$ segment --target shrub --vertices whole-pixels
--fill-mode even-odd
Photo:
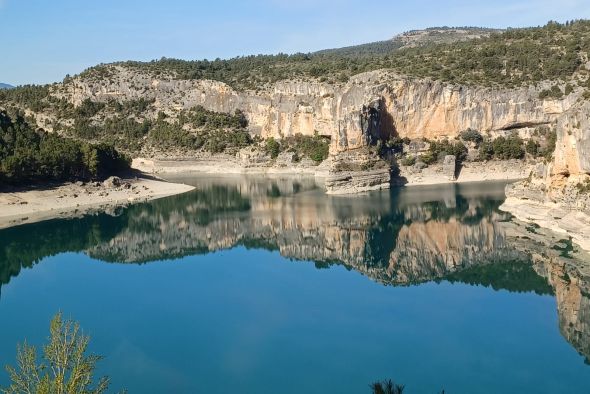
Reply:
[[[306,156],[313,160],[314,162],[319,163],[328,158],[329,154],[329,147],[330,143],[328,138],[323,137],[316,131],[313,136],[305,136],[298,134],[293,137],[283,138],[282,145],[296,153],[298,158],[301,157]]]
[[[523,159],[525,152],[522,139],[516,135],[512,135],[507,138],[501,136],[495,139],[492,144],[493,145],[494,155],[496,158],[505,160],[510,159]]]
[[[401,160],[401,164],[404,166],[411,166],[415,165],[416,161],[416,157],[414,156],[406,156]]]
[[[537,157],[539,152],[539,144],[535,141],[531,139],[532,140],[527,141],[525,148],[526,152],[535,157]]]
[[[464,130],[466,131],[461,132],[460,137],[463,141],[470,142],[472,142],[478,145],[483,141],[483,138],[480,132],[469,128],[470,129]]]
[[[100,378],[96,384],[93,381],[97,362],[101,360],[102,356],[87,354],[90,338],[82,333],[78,323],[69,320],[63,321],[60,312],[51,320],[49,343],[43,347],[42,361],[38,364],[36,348],[25,343],[17,346],[17,368],[8,365],[7,369],[11,382],[9,387],[0,391],[7,393],[70,393],[74,394],[91,393],[99,394],[106,392],[109,386],[109,379],[105,377]]]
[[[281,147],[280,143],[276,141],[273,137],[271,137],[266,140],[265,149],[265,150],[273,159],[278,157],[279,153],[280,153]]]
[[[460,141],[454,142],[450,142],[447,140],[443,140],[442,142],[438,142],[434,141],[430,143],[429,151],[434,159],[435,161],[442,157],[446,155],[453,155],[459,163],[465,160],[467,156],[468,150],[464,144]]]
[[[492,142],[490,140],[486,139],[480,144],[479,149],[478,159],[484,161],[491,160],[494,156],[494,150]]]

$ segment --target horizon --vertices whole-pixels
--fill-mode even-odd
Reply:
[[[576,19],[584,19],[590,17],[590,5],[580,0],[567,0],[557,6],[547,0],[500,1],[491,7],[487,2],[472,2],[453,0],[440,4],[431,0],[420,0],[412,4],[389,4],[380,6],[378,12],[369,9],[358,0],[327,0],[320,2],[304,0],[292,5],[288,0],[252,0],[236,4],[223,0],[214,4],[179,0],[164,4],[160,2],[131,2],[121,5],[109,0],[96,4],[80,5],[72,0],[64,0],[50,4],[35,4],[10,0],[0,0],[0,33],[4,37],[20,37],[5,43],[4,60],[0,65],[0,82],[15,86],[27,84],[44,84],[62,81],[66,75],[75,75],[92,66],[130,60],[149,61],[165,57],[185,60],[228,59],[241,56],[304,53],[388,40],[404,32],[436,27],[476,27],[502,29],[541,26],[552,20],[560,22]]]

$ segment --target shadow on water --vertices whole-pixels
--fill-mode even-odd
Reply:
[[[32,267],[45,257],[65,252],[81,252],[104,262],[139,264],[213,252],[238,246],[278,251],[285,257],[298,261],[313,261],[319,269],[338,264],[359,272],[375,281],[392,286],[405,286],[434,281],[458,282],[514,292],[532,292],[545,295],[578,292],[582,308],[590,309],[586,278],[582,277],[567,281],[566,275],[554,273],[561,268],[550,261],[531,260],[531,253],[514,247],[502,225],[510,218],[498,209],[504,198],[504,184],[457,185],[397,189],[358,196],[327,196],[313,179],[218,178],[182,179],[197,184],[196,191],[137,205],[108,214],[104,213],[73,219],[58,219],[0,230],[0,284],[6,284],[24,268]],[[567,303],[572,297],[557,297],[561,333],[587,358],[590,354],[590,315],[568,313],[572,308]]]

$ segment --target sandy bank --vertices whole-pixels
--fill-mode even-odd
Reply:
[[[89,213],[108,210],[117,207],[178,194],[193,190],[193,186],[143,178],[136,179],[123,179],[120,185],[116,185],[105,183],[82,183],[68,184],[23,191],[12,191],[0,192],[0,229],[16,225],[63,217],[74,217]]]
[[[443,167],[440,165],[433,165],[418,171],[411,167],[400,167],[400,176],[403,186],[434,185],[438,184],[459,183],[484,182],[493,181],[514,181],[527,178],[534,165],[517,160],[509,161],[471,162],[467,162],[463,164],[455,180],[450,179],[443,172]]]
[[[152,174],[188,174],[192,173],[199,174],[262,174],[307,175],[311,176],[324,177],[328,175],[329,165],[327,161],[317,166],[303,163],[294,163],[288,166],[278,166],[265,163],[251,164],[245,165],[232,156],[220,154],[208,157],[189,159],[176,159],[164,160],[139,158],[133,159],[132,168],[142,172]]]

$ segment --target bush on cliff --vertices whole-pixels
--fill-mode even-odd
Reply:
[[[296,152],[299,157],[308,157],[318,164],[328,158],[329,152],[329,147],[330,143],[328,138],[323,137],[316,131],[313,136],[305,136],[301,134],[297,134],[293,137],[285,138],[283,144]]]
[[[468,151],[467,147],[460,141],[452,142],[446,139],[440,142],[434,141],[430,141],[429,152],[427,152],[431,155],[422,155],[422,161],[427,164],[431,164],[434,162],[444,159],[444,156],[449,155],[455,156],[457,162],[460,163],[466,159]]]
[[[523,140],[516,135],[511,135],[507,137],[500,136],[493,140],[485,139],[480,145],[478,158],[483,161],[492,159],[493,158],[501,160],[518,159],[524,158],[525,154],[525,149]]]
[[[271,137],[266,140],[265,146],[265,150],[273,159],[278,157],[279,154],[281,150],[281,145],[272,137]]]
[[[468,129],[460,133],[460,137],[463,141],[467,142],[471,142],[477,145],[478,145],[483,141],[483,137],[479,131],[468,128]]]

